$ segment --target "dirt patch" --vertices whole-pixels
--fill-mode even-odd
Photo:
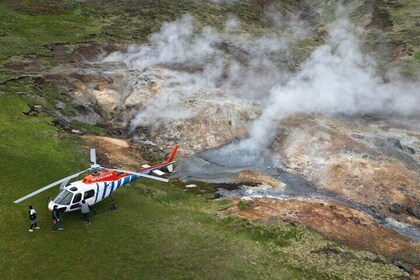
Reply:
[[[370,23],[366,26],[369,28],[385,29],[393,26],[393,24],[388,13],[383,9],[379,9],[376,7],[372,7],[372,15]]]
[[[320,185],[344,197],[349,197],[366,205],[374,205],[379,208],[383,207],[383,211],[389,215],[387,206],[394,203],[405,204],[408,208],[412,208],[416,206],[416,197],[420,197],[420,191],[418,183],[418,177],[416,172],[407,170],[402,163],[391,159],[381,160],[375,160],[355,158],[351,157],[344,157],[336,161],[332,161],[325,170],[325,174],[320,181]],[[416,219],[409,219],[414,224],[420,225],[420,220]]]
[[[273,218],[278,218],[287,222],[302,224],[319,233],[329,240],[337,241],[353,248],[365,250],[391,257],[400,259],[417,267],[420,267],[420,243],[413,243],[408,239],[389,229],[383,227],[367,214],[334,202],[318,201],[284,200],[253,199],[249,209],[240,210],[238,206],[239,200],[236,199],[233,206],[226,210],[229,214],[247,219],[254,220],[258,219],[269,220]]]
[[[106,45],[102,45],[95,43],[91,44],[86,44],[79,47],[74,51],[75,54],[80,56],[81,57],[86,61],[96,61],[100,55],[108,54],[113,52],[120,51],[126,51],[128,47],[124,46]]]
[[[110,53],[116,51],[123,51],[127,48],[123,47],[119,47],[112,45],[100,45],[100,44],[87,41],[75,43],[56,43],[51,45],[51,50],[54,58],[58,60],[62,63],[74,63],[78,64],[82,66],[87,62],[96,61],[101,55]]]
[[[13,72],[23,73],[27,74],[38,73],[41,71],[41,67],[39,63],[38,62],[39,59],[34,57],[26,56],[28,57],[22,57],[18,58],[10,59],[3,65],[5,69],[11,70]]]
[[[80,136],[86,140],[89,146],[96,149],[98,163],[105,166],[113,168],[117,168],[133,170],[133,168],[139,168],[143,164],[147,162],[144,160],[139,152],[126,141],[124,140],[107,137],[95,136]]]

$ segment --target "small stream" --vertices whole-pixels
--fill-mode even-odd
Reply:
[[[228,154],[223,146],[221,149],[210,149],[177,161],[177,167],[173,177],[177,178],[184,182],[196,181],[217,184],[238,184],[236,188],[227,190],[222,188],[217,190],[217,193],[223,197],[251,197],[281,199],[292,199],[311,200],[316,199],[334,201],[341,203],[351,208],[367,213],[372,217],[380,224],[416,241],[420,241],[420,230],[416,227],[400,223],[378,212],[359,204],[344,198],[335,195],[327,191],[318,189],[314,184],[302,177],[287,172],[279,168],[275,168],[276,164],[269,155],[264,155],[260,153],[253,153],[248,149],[237,149],[235,150],[229,149]],[[268,174],[286,184],[285,188],[277,189],[260,186],[256,187],[247,186],[238,175],[240,171],[251,171]]]

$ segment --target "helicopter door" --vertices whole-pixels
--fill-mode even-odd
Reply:
[[[92,188],[91,190],[85,191],[84,196],[84,200],[90,205],[94,204],[94,198],[95,200],[94,194],[95,196],[95,192]]]
[[[71,205],[70,209],[75,209],[80,207],[80,203],[82,195],[81,193],[76,193],[74,196],[72,203],[72,207]]]

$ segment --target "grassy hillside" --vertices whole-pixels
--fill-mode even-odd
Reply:
[[[118,209],[114,211],[108,210],[110,200],[97,204],[97,215],[93,216],[91,226],[84,225],[79,213],[64,214],[64,232],[51,232],[51,214],[48,210],[46,198],[55,195],[57,190],[53,189],[15,206],[14,200],[38,188],[78,170],[84,169],[88,163],[88,151],[82,140],[76,136],[59,133],[57,128],[52,125],[53,118],[42,113],[31,116],[22,113],[29,110],[28,103],[41,103],[46,107],[61,95],[57,88],[36,88],[32,77],[19,79],[2,68],[10,59],[23,60],[30,56],[41,56],[41,67],[50,67],[51,59],[50,43],[93,41],[122,40],[133,41],[157,28],[162,20],[171,19],[186,9],[201,16],[205,22],[217,21],[233,11],[238,11],[240,16],[249,19],[249,28],[259,27],[258,9],[246,2],[227,7],[196,1],[185,1],[186,6],[170,1],[161,1],[155,6],[152,1],[144,1],[143,17],[130,17],[130,9],[126,9],[120,16],[118,8],[113,15],[105,13],[111,7],[105,6],[102,12],[94,6],[71,4],[65,7],[55,5],[53,1],[20,1],[21,5],[11,6],[0,3],[0,73],[0,205],[0,219],[2,227],[0,234],[0,279],[25,279],[31,277],[38,279],[76,279],[309,279],[394,279],[408,275],[383,258],[367,252],[355,251],[328,241],[300,226],[291,225],[278,221],[253,223],[224,216],[220,211],[230,203],[226,201],[208,202],[202,197],[184,193],[177,182],[164,184],[143,180],[122,188],[114,195]],[[27,210],[30,203],[38,210],[40,230],[29,234]],[[131,21],[120,26],[117,21],[129,17]],[[128,38],[134,29],[139,32],[139,37]],[[154,13],[160,10],[164,11],[159,16]],[[124,26],[133,26],[128,31]]]
[[[85,40],[88,34],[93,34],[99,31],[99,24],[94,22],[92,15],[94,13],[89,10],[77,7],[50,14],[38,13],[32,14],[27,12],[30,7],[43,7],[43,5],[35,2],[20,6],[17,2],[8,4],[0,3],[0,40],[0,83],[14,76],[3,65],[9,60],[16,60],[25,61],[25,56],[38,56],[37,62],[41,67],[46,68],[51,67],[51,55],[50,44],[57,42],[77,42]],[[18,10],[24,6],[25,10]],[[49,7],[50,10],[55,7]]]

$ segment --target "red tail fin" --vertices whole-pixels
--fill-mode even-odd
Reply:
[[[175,145],[167,162],[169,162],[173,161],[177,152],[179,146],[177,145]]]

